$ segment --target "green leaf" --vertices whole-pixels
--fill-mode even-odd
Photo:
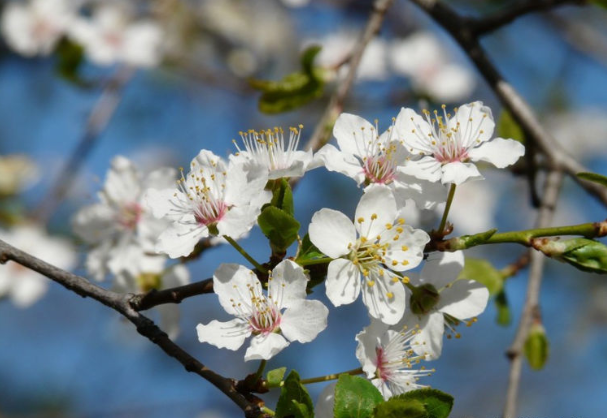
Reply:
[[[273,250],[280,252],[285,252],[290,245],[297,239],[298,233],[300,226],[299,222],[292,216],[283,210],[273,206],[267,206],[261,213],[258,218],[258,223],[265,236],[269,239]]]
[[[414,399],[398,399],[398,397],[393,397],[387,401],[378,405],[373,416],[375,418],[431,418],[422,402]]]
[[[286,371],[286,367],[282,367],[280,368],[279,368],[268,371],[266,378],[266,381],[269,388],[279,387],[284,377],[284,375]]]
[[[463,279],[474,280],[484,285],[488,288],[490,295],[494,295],[501,291],[504,282],[502,276],[497,269],[495,269],[491,263],[485,260],[472,258],[466,258],[464,267],[457,279]]]
[[[534,244],[535,248],[551,258],[570,264],[583,271],[600,274],[607,274],[607,247],[601,242],[585,238],[572,238],[574,239],[556,240],[551,240],[547,239],[539,240]]]
[[[84,58],[84,48],[78,44],[66,38],[62,38],[56,47],[56,51],[57,60],[55,70],[58,75],[64,79],[72,83],[81,87],[85,87],[89,84],[81,78],[78,72]]]
[[[581,172],[576,174],[579,178],[597,183],[603,186],[607,187],[607,177],[596,173],[588,172]]]
[[[508,301],[507,296],[503,288],[496,296],[494,301],[496,306],[497,312],[496,322],[502,326],[509,326],[511,323],[511,314]]]
[[[289,215],[294,216],[294,207],[292,191],[289,182],[283,178],[278,180],[274,183],[273,192],[273,197],[270,204],[284,211]]]
[[[363,418],[372,417],[374,409],[379,403],[383,402],[383,397],[377,388],[366,379],[357,376],[345,375],[341,375],[335,388],[335,395],[334,418]]]
[[[525,141],[525,136],[523,131],[518,123],[514,120],[512,116],[507,110],[503,110],[500,115],[497,125],[497,132],[498,136],[506,139],[510,138],[522,143],[526,142]]]
[[[284,384],[281,389],[281,393],[277,404],[275,416],[277,418],[289,417],[300,418],[313,418],[314,416],[313,412],[314,408],[312,401],[305,387],[300,382],[300,378],[298,374],[295,370],[292,370],[284,381]]]
[[[321,50],[321,46],[311,46],[302,53],[301,62],[302,71],[293,73],[286,76],[280,81],[270,81],[250,79],[249,82],[252,87],[263,92],[259,102],[259,107],[260,111],[271,114],[284,112],[298,108],[323,94],[324,82],[322,75],[322,70],[314,67],[313,63],[316,56]]]
[[[524,345],[524,352],[530,366],[533,370],[541,370],[546,364],[549,354],[549,344],[544,327],[540,324],[534,324],[531,328]]]
[[[303,238],[301,247],[297,262],[300,261],[324,257],[324,255],[311,241],[307,233]]]
[[[388,404],[393,401],[406,401],[406,403],[398,404],[401,407],[407,407],[412,409],[415,413],[419,414],[419,404],[423,405],[426,415],[412,415],[412,417],[437,418],[447,418],[451,411],[453,404],[453,397],[448,394],[432,388],[425,388],[412,391],[393,397],[384,404]],[[397,417],[399,415],[391,415],[385,416],[376,414],[375,418]],[[400,417],[408,416],[401,413]],[[380,408],[378,406],[378,413]]]

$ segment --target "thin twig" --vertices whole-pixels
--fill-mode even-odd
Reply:
[[[517,403],[523,358],[522,351],[525,342],[534,319],[539,313],[539,297],[544,265],[546,258],[540,252],[532,252],[530,256],[530,269],[525,303],[515,338],[507,352],[507,355],[511,362],[506,400],[503,418],[516,418]],[[545,184],[542,202],[538,215],[537,224],[538,228],[544,228],[550,225],[561,188],[563,177],[562,171],[555,170],[548,173]]]
[[[74,181],[77,177],[77,173],[89,154],[93,149],[100,135],[106,128],[121,100],[123,88],[134,75],[135,70],[130,67],[121,67],[108,81],[100,97],[94,106],[89,116],[83,135],[47,194],[31,215],[39,222],[46,223],[69,191]]]
[[[176,344],[158,327],[148,318],[142,315],[132,307],[129,300],[131,296],[110,291],[97,286],[91,283],[84,278],[51,265],[18,249],[0,240],[0,263],[5,263],[10,260],[39,273],[58,283],[68,289],[83,297],[89,297],[118,312],[135,325],[138,332],[158,346],[168,355],[176,359],[189,372],[195,373],[208,381],[224,393],[237,405],[244,411],[246,417],[265,417],[258,405],[248,401],[245,395],[236,390],[234,380],[221,376],[207,367]]]
[[[473,21],[471,29],[474,35],[478,37],[498,29],[521,17],[531,13],[553,9],[559,6],[568,4],[573,5],[582,5],[586,0],[528,0],[523,2],[519,2],[508,8],[495,13],[495,14],[480,18]]]
[[[198,295],[212,293],[213,291],[213,279],[211,278],[205,280],[181,286],[159,290],[153,290],[144,294],[134,295],[129,301],[132,308],[137,311],[146,310],[158,305],[171,303],[178,304],[187,298]]]

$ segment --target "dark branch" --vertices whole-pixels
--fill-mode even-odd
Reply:
[[[224,393],[244,411],[246,417],[263,417],[264,415],[257,404],[248,401],[246,397],[251,394],[243,394],[237,391],[234,380],[222,376],[211,370],[176,344],[158,327],[148,318],[142,315],[131,306],[128,294],[121,294],[104,289],[93,284],[84,278],[58,268],[26,253],[0,240],[0,263],[5,263],[10,260],[41,274],[83,297],[89,297],[120,313],[136,326],[137,332],[158,346],[168,355],[176,359],[189,372],[195,373],[208,381]]]
[[[213,292],[213,281],[211,278],[202,281],[167,289],[159,290],[152,290],[148,293],[135,295],[129,300],[131,307],[136,311],[146,310],[158,305],[172,303],[177,304],[182,302],[186,298],[194,296]]]
[[[583,0],[526,0],[528,1],[518,3],[511,7],[482,18],[477,19],[473,22],[471,30],[474,35],[479,37],[496,30],[510,23],[519,18],[535,12],[550,10],[562,5],[580,5],[586,2]]]

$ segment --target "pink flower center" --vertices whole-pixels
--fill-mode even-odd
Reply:
[[[391,377],[391,372],[386,366],[386,362],[384,350],[381,346],[376,348],[376,376],[380,379],[384,381],[389,381]]]
[[[370,156],[364,159],[363,170],[366,180],[370,183],[387,184],[391,183],[396,177],[396,167],[389,155],[381,154],[380,155]]]
[[[225,202],[221,201],[216,201],[202,200],[196,209],[194,214],[196,221],[198,224],[206,226],[215,224],[220,221],[227,212],[229,208]]]
[[[469,158],[468,153],[466,148],[462,147],[460,143],[453,139],[447,139],[440,144],[435,146],[434,151],[434,158],[439,162],[444,164],[454,162],[461,162],[466,160]]]
[[[141,218],[142,212],[143,214],[143,209],[140,204],[136,202],[132,202],[123,206],[121,209],[119,217],[118,222],[124,229],[130,230],[134,230]]]
[[[281,315],[278,309],[274,306],[270,306],[265,299],[261,300],[257,300],[254,306],[254,311],[249,320],[249,324],[254,335],[260,335],[258,334],[266,335],[272,333],[279,328],[281,321]]]

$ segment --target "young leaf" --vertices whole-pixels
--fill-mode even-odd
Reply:
[[[387,401],[378,405],[373,416],[375,418],[430,418],[430,417],[423,403],[414,399],[398,399],[398,397],[394,397]]]
[[[292,370],[287,377],[281,390],[281,394],[278,400],[275,415],[276,418],[292,417],[299,418],[313,418],[314,416],[313,412],[314,408],[312,401],[305,387],[300,382],[300,378],[298,374],[295,370]]]
[[[507,111],[503,110],[500,115],[497,125],[497,136],[504,138],[510,138],[522,143],[526,142],[525,141],[525,136],[523,131],[520,126],[513,118],[511,114]]]
[[[267,384],[269,388],[279,387],[283,379],[284,375],[286,371],[286,367],[282,367],[280,368],[279,368],[268,371],[266,378]]]
[[[406,406],[412,408],[416,411],[418,410],[418,403],[422,405],[427,415],[419,415],[419,417],[430,418],[447,418],[449,415],[453,405],[453,397],[448,394],[432,388],[421,389],[415,390],[393,397],[385,403],[387,404],[393,401],[406,401],[407,403],[399,404],[403,407]],[[374,418],[388,418],[376,414]],[[407,415],[400,415],[401,417]]]
[[[258,218],[258,223],[263,233],[270,241],[273,250],[280,252],[284,252],[297,238],[300,225],[296,219],[283,210],[273,206],[267,206],[261,213]]]
[[[283,210],[289,215],[294,216],[294,206],[293,199],[292,190],[288,181],[284,178],[275,182],[273,190],[273,197],[271,201],[271,205]]]
[[[498,324],[502,326],[506,326],[510,325],[511,321],[511,314],[506,294],[503,288],[495,297],[495,303],[497,311],[497,315],[496,320]]]
[[[493,266],[490,262],[480,259],[466,258],[464,267],[457,279],[465,279],[474,280],[484,285],[488,288],[490,295],[494,295],[501,291],[503,287],[503,280],[502,276]]]
[[[606,187],[607,187],[607,177],[596,173],[588,172],[579,172],[581,173],[577,173],[577,177],[581,178],[582,179],[594,182]],[[607,0],[605,0],[606,2],[607,4]]]
[[[335,395],[334,418],[349,418],[353,417],[362,418],[372,417],[374,409],[379,403],[383,402],[383,397],[376,387],[366,379],[357,376],[341,375],[335,388]]]
[[[298,257],[298,261],[308,260],[310,259],[319,258],[324,256],[322,252],[312,243],[309,237],[309,234],[307,234],[303,237],[300,252]]]
[[[524,352],[530,366],[533,370],[541,370],[547,361],[549,354],[549,344],[544,327],[540,324],[534,324],[531,329],[524,344]]]

